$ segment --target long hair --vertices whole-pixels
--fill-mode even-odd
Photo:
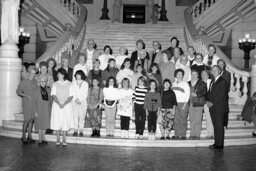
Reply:
[[[127,62],[130,62],[131,64],[131,59],[129,58],[125,58],[125,59],[121,66],[121,70],[124,69],[125,65],[123,65]],[[130,69],[131,69],[131,68],[130,67]]]
[[[147,84],[147,78],[146,80],[145,76],[140,76],[137,81],[137,85],[139,85],[139,80],[141,80],[144,84],[145,87]]]
[[[108,47],[110,55],[112,55],[113,52],[110,46],[108,45],[104,46],[103,52],[104,51],[105,53],[105,51]]]
[[[106,83],[105,87],[108,88],[109,86],[109,82],[112,78],[114,82],[114,83],[113,87],[116,88],[118,87],[116,79],[113,77],[109,77],[106,82]]]
[[[152,73],[152,68],[155,67],[157,68],[156,74],[161,74],[160,69],[157,63],[153,63],[150,67],[149,69],[149,73]]]
[[[79,71],[76,71],[75,75],[74,75],[77,80],[76,76],[79,75],[81,76],[81,80],[85,81],[87,77],[86,76],[82,70],[77,70]]]
[[[66,70],[63,68],[59,68],[57,71],[57,75],[59,73],[65,77],[62,79],[67,80],[68,79],[68,75]]]

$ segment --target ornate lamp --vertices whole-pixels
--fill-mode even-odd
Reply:
[[[246,33],[244,38],[243,39],[239,39],[239,48],[244,51],[244,61],[245,59],[244,67],[245,69],[249,69],[250,52],[250,51],[254,49],[255,49],[256,40],[251,38],[250,36],[251,35]]]
[[[21,57],[22,61],[23,59],[24,48],[25,44],[28,44],[30,40],[30,33],[28,33],[26,32],[24,27],[20,27],[19,34],[19,42],[18,46],[19,50],[18,55],[20,59]]]

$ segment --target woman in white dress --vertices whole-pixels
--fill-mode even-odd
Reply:
[[[67,145],[66,140],[66,135],[67,131],[74,127],[73,114],[72,106],[71,102],[73,98],[73,91],[71,85],[71,81],[70,83],[67,79],[67,73],[65,69],[61,68],[57,71],[58,81],[53,83],[52,90],[51,94],[53,98],[52,110],[51,121],[51,129],[56,130],[57,141],[56,146],[60,145],[60,133],[62,130],[63,134],[63,140],[62,145],[65,146]]]

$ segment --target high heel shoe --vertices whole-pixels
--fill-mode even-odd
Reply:
[[[46,141],[42,141],[42,144],[48,145],[48,142]]]
[[[21,138],[22,143],[24,144],[28,144],[28,142],[25,138]]]
[[[36,141],[31,138],[33,137],[27,137],[27,141],[30,143],[35,143]]]

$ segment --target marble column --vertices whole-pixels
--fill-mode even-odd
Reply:
[[[1,28],[1,38],[2,45],[0,48],[0,124],[2,127],[2,120],[10,120],[14,119],[14,113],[22,113],[22,102],[20,97],[16,94],[16,90],[20,82],[21,78],[21,71],[22,69],[21,60],[18,56],[18,48],[17,46],[19,33],[18,14],[20,0],[1,0],[2,5]]]

